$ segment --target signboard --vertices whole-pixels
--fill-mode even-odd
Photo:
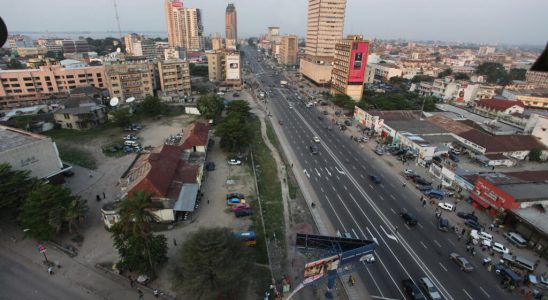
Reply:
[[[350,63],[350,67],[348,81],[350,83],[363,83],[364,81],[365,72],[367,60],[368,50],[368,41],[355,41],[352,45]]]
[[[41,244],[39,244],[37,248],[38,248],[39,253],[45,253],[47,250],[45,246]]]
[[[228,54],[226,58],[226,79],[229,80],[240,80],[240,58],[239,54]]]
[[[333,256],[321,259],[305,264],[303,284],[310,283],[327,275],[328,271],[335,270],[339,267],[340,257],[338,254]]]
[[[492,207],[501,208],[499,207],[508,208],[516,208],[511,206],[514,202],[511,196],[507,195],[503,192],[494,187],[490,184],[483,178],[479,177],[476,182],[473,192],[476,196],[485,202],[490,204]]]

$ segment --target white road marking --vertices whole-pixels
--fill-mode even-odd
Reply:
[[[348,191],[348,187],[347,189],[346,185],[343,185],[343,188],[347,191]]]
[[[305,168],[303,171],[305,175],[306,174],[309,179],[310,177],[310,176]]]
[[[324,192],[323,187],[320,187],[320,189],[322,192],[322,194],[325,194],[325,190]]]
[[[355,230],[354,229],[353,227],[352,230],[353,234],[354,232],[354,238],[359,238],[359,237]]]
[[[418,223],[419,227],[421,227],[422,230],[424,227],[422,224]]]
[[[381,186],[379,187],[384,188],[384,185],[382,183],[378,185]]]
[[[344,172],[340,170],[336,167],[335,168],[339,174],[345,175],[345,172]]]
[[[321,175],[319,171],[315,168],[314,168],[318,176],[321,177]]]
[[[395,196],[391,194],[390,197],[394,200],[396,200]]]
[[[439,265],[447,272],[447,270],[440,261]]]
[[[372,184],[369,184],[370,188],[373,189],[374,188]]]
[[[449,239],[447,239],[448,242],[454,246],[456,245]]]
[[[482,292],[489,298],[490,298],[490,295],[481,287],[479,287]]]
[[[363,179],[365,179],[365,178],[362,174],[358,175]]]
[[[378,240],[374,236],[370,230],[369,227],[366,227],[366,229],[369,233],[373,241],[378,245],[379,245]],[[351,193],[350,195],[352,197],[353,197]]]
[[[465,289],[462,289],[462,291],[470,298],[468,299],[473,299]]]
[[[426,250],[427,248],[427,247],[421,240],[420,243]]]
[[[384,199],[382,195],[379,195],[379,198],[384,201]]]
[[[396,214],[396,210],[395,212],[394,209],[390,208],[390,209],[392,212],[392,213]]]
[[[394,235],[387,233],[385,229],[380,225],[379,226],[383,232],[384,232],[387,237],[397,242],[397,238]]]
[[[354,165],[352,165],[353,169],[356,170],[357,170],[356,166]]]
[[[326,167],[325,169],[329,176],[333,176],[332,175],[328,168]]]
[[[436,245],[441,248],[442,247],[441,244],[438,244],[440,243],[435,240],[433,240]]]

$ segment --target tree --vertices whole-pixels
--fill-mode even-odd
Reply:
[[[227,105],[226,110],[228,114],[238,114],[241,118],[245,119],[249,117],[250,115],[250,108],[249,103],[243,100],[233,100]]]
[[[434,77],[427,75],[415,75],[411,80],[412,83],[417,83],[425,81],[428,82],[432,82],[434,81]]]
[[[160,115],[165,109],[165,105],[161,102],[160,98],[153,96],[147,96],[145,99],[138,104],[138,109],[140,113],[146,116],[152,117]]]
[[[525,80],[526,78],[526,74],[527,70],[526,69],[522,69],[512,68],[509,73],[511,80]]]
[[[29,193],[38,182],[35,178],[30,177],[30,171],[13,170],[9,164],[0,164],[0,196],[0,209],[5,209],[14,210],[19,208]]]
[[[129,108],[117,108],[113,110],[110,113],[114,119],[113,120],[114,124],[120,127],[125,127],[131,124],[132,120],[133,119],[131,114]]]
[[[67,224],[67,220],[74,218],[80,220],[84,216],[87,211],[87,207],[85,203],[79,203],[77,213],[73,211],[71,216],[66,215],[67,209],[74,201],[81,201],[80,197],[71,195],[71,190],[62,186],[42,183],[38,185],[29,193],[22,206],[22,210],[18,217],[18,219],[24,229],[29,229],[25,231],[27,235],[41,241],[50,240],[54,234],[60,232]]]
[[[532,161],[539,162],[541,161],[541,157],[542,151],[539,149],[532,149],[529,154],[529,160]]]
[[[86,200],[78,198],[71,201],[66,205],[63,218],[63,223],[67,224],[67,228],[69,232],[77,231],[79,229],[79,225],[83,222],[84,218],[87,214],[89,212],[89,208],[86,203]]]
[[[218,125],[215,134],[221,138],[220,145],[222,148],[230,152],[236,152],[245,149],[249,144],[251,140],[252,135],[252,131],[250,127],[247,122],[243,122],[241,116],[238,114],[233,113],[226,116]]]
[[[470,80],[470,78],[467,74],[463,73],[455,73],[454,76],[455,79],[458,80]]]
[[[194,63],[190,63],[189,66],[190,75],[193,76],[197,76],[204,77],[208,76],[208,66],[206,65],[197,65]]]
[[[511,82],[511,78],[508,73],[500,63],[488,62],[484,62],[477,67],[476,73],[480,75],[485,75],[488,83],[491,83],[505,85]]]
[[[452,74],[452,72],[453,72],[451,68],[448,68],[438,74],[438,78],[443,78]]]
[[[167,262],[167,239],[162,235],[154,235],[151,228],[152,223],[156,222],[157,218],[152,212],[152,209],[161,205],[156,205],[152,203],[150,194],[143,192],[137,192],[128,198],[122,201],[119,209],[120,221],[112,227],[112,237],[114,241],[114,246],[119,252],[121,265],[133,271],[155,275],[157,266],[160,266]]]
[[[26,66],[18,60],[14,58],[12,58],[7,64],[8,69],[26,69]]]
[[[223,108],[223,100],[214,94],[207,94],[209,95],[204,95],[200,97],[197,101],[197,107],[201,115],[205,118],[210,119],[214,117],[219,113],[220,113]]]
[[[180,249],[174,262],[172,281],[173,285],[178,292],[186,294],[195,299],[210,299],[232,297],[239,291],[242,284],[251,275],[252,261],[251,251],[243,245],[232,233],[228,228],[202,228],[190,236]]]

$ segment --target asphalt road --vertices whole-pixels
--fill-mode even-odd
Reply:
[[[416,281],[419,277],[429,276],[445,299],[507,299],[513,296],[502,290],[495,275],[486,271],[481,265],[481,250],[475,258],[466,253],[464,244],[454,233],[438,231],[434,213],[429,209],[423,209],[413,188],[402,186],[403,178],[391,170],[371,152],[364,153],[357,144],[342,134],[335,125],[331,132],[325,128],[332,123],[316,107],[306,108],[304,97],[294,90],[279,87],[280,80],[285,80],[262,61],[258,63],[259,53],[247,47],[245,51],[248,67],[264,89],[270,91],[267,98],[270,111],[273,115],[273,124],[283,132],[282,142],[286,140],[296,161],[294,172],[303,172],[313,189],[313,193],[338,231],[351,233],[353,237],[377,241],[376,262],[358,269],[361,279],[372,296],[395,299],[405,299],[400,282],[408,277]],[[449,258],[450,252],[457,252],[472,261],[476,269],[472,274],[463,273]],[[402,222],[399,213],[404,211],[414,215],[419,221],[418,226],[411,228]],[[374,184],[369,179],[369,175],[376,175],[382,178],[382,184]],[[313,155],[308,148],[314,144],[319,145],[319,155]],[[322,141],[317,144],[311,139],[316,135]],[[283,120],[284,125],[278,125],[276,120]]]

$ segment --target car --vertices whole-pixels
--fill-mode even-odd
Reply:
[[[426,299],[425,297],[420,290],[411,279],[404,279],[403,281],[402,279],[403,290],[408,297],[413,300],[421,300]]]
[[[442,218],[440,217],[438,220],[438,228],[439,230],[447,232],[450,228],[451,227],[449,222],[448,219]]]
[[[313,103],[309,102],[306,104],[307,109],[308,108],[309,108],[313,106]]]
[[[455,162],[457,163],[460,162],[459,156],[455,154],[452,152],[449,153],[449,158]]]
[[[344,123],[346,126],[352,126],[352,121],[350,120],[345,120]]]
[[[283,120],[279,119],[281,120],[278,120],[279,125],[283,125],[284,124]]]
[[[482,244],[490,248],[494,251],[503,254],[510,254],[510,250],[502,244],[494,241],[483,240]]]
[[[472,228],[473,229],[484,231],[484,227],[482,226],[477,222],[471,219],[466,219],[464,223],[468,226]]]
[[[490,241],[493,240],[493,236],[490,234],[486,232],[473,229],[472,231],[471,229],[470,236],[471,238],[477,240],[486,240]]]
[[[381,178],[378,176],[374,175],[370,175],[370,178],[373,183],[380,184],[381,182]]]
[[[319,153],[319,149],[317,145],[311,145],[309,148],[311,153],[314,155],[320,154]]]
[[[375,150],[375,153],[380,156],[384,155],[384,151],[381,149],[379,148]]]
[[[319,143],[321,142],[320,138],[316,136],[314,136],[313,139],[314,142]]]
[[[405,212],[401,212],[399,215],[407,225],[412,226],[414,226],[418,224],[417,219],[416,219],[411,215],[410,214]]]
[[[419,285],[422,289],[427,297],[431,300],[441,300],[442,298],[440,293],[436,287],[434,285],[430,279],[431,278],[425,277],[421,277],[423,278],[419,278],[418,283]]]
[[[289,105],[289,109],[293,109],[293,105]]]
[[[477,222],[478,222],[478,218],[477,217],[474,213],[458,212],[457,211],[457,216],[464,219],[471,219]]]
[[[238,198],[237,197],[233,198],[227,199],[227,205],[230,206],[236,205],[240,203],[246,203],[246,200],[244,199]]]
[[[450,211],[453,211],[454,206],[452,204],[444,202],[440,202],[439,204],[438,202],[438,207],[440,207],[442,209]]]
[[[451,152],[457,155],[461,154],[461,151],[458,149],[451,146],[450,148],[450,152]]]
[[[431,185],[432,183],[432,181],[430,181],[424,178],[420,177],[419,177],[415,179],[415,183],[422,185]]]
[[[67,170],[63,172],[63,175],[66,177],[72,177],[76,174],[71,170]]]
[[[215,163],[213,162],[206,162],[205,167],[207,171],[214,171],[215,169]]]
[[[405,169],[404,171],[404,175],[407,175],[405,176],[410,175],[408,176],[415,174],[415,171],[411,169]]]
[[[329,125],[325,128],[330,131],[331,131],[333,127],[330,125]]]
[[[130,140],[134,141],[138,140],[138,137],[133,134],[127,134],[129,135],[124,135],[123,138],[125,140]]]
[[[231,159],[227,161],[228,165],[240,165],[242,164],[240,160],[235,159]]]
[[[451,253],[449,256],[449,258],[457,264],[462,271],[467,272],[472,272],[474,269],[473,265],[464,257],[460,255],[457,253]]]
[[[251,209],[251,208],[250,204],[246,203],[239,203],[232,206],[231,207],[231,211],[234,212],[239,211],[237,210],[247,209]]]
[[[416,187],[419,191],[424,192],[432,190],[434,188],[430,185],[416,185]]]
[[[238,93],[233,93],[232,96],[234,97],[238,97],[241,95]]]
[[[238,218],[249,216],[253,215],[253,211],[250,209],[240,209],[242,210],[235,211],[235,216]]]

